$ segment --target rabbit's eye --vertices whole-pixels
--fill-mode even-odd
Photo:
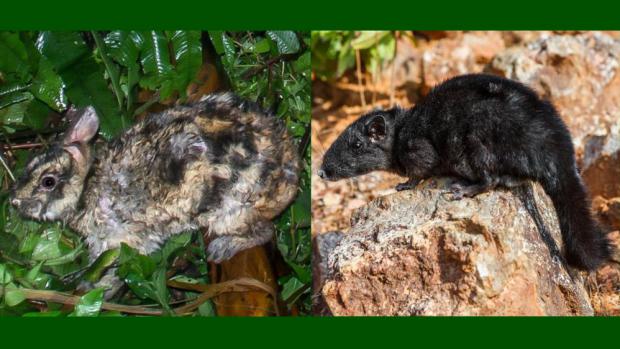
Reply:
[[[41,186],[45,189],[49,190],[53,189],[56,185],[57,181],[55,177],[53,176],[47,175],[49,176],[44,176],[41,180]]]
[[[360,149],[362,147],[362,143],[359,141],[355,141],[357,142],[353,143],[353,145],[352,145],[354,149]]]

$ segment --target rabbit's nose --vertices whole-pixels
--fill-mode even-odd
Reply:
[[[14,198],[11,200],[11,204],[16,207],[19,207],[20,203],[21,205],[21,200],[17,199],[18,198]]]

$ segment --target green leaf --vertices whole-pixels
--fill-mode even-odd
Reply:
[[[151,277],[156,268],[156,264],[150,257],[139,254],[138,251],[123,243],[120,248],[119,261],[119,267],[117,274],[122,278],[123,278],[130,274],[134,274],[143,279],[147,279]]]
[[[79,108],[90,106],[94,107],[100,119],[100,126],[99,133],[106,138],[109,139],[121,132],[130,123],[127,119],[117,108],[117,102],[111,90],[109,89],[105,80],[103,71],[99,65],[90,57],[87,59],[81,60],[70,68],[60,73],[67,86],[66,92],[70,100]]]
[[[362,31],[359,36],[351,41],[351,47],[355,50],[360,50],[367,49],[378,43],[385,36],[391,33],[388,31]]]
[[[300,193],[291,207],[291,220],[293,225],[297,227],[309,227],[311,219],[310,194],[309,190],[304,192]]]
[[[6,74],[14,74],[18,80],[23,82],[29,79],[29,68],[27,51],[20,38],[18,33],[4,32],[0,32],[0,70]]]
[[[35,288],[40,289],[44,289],[49,287],[51,279],[51,276],[41,271],[41,269],[44,263],[40,261],[35,267],[28,271],[29,272],[25,275],[25,279]]]
[[[119,258],[121,248],[116,248],[114,249],[106,250],[94,261],[90,267],[85,273],[83,277],[84,280],[94,283],[100,279],[104,272],[116,262]]]
[[[290,54],[298,52],[300,48],[300,44],[294,31],[267,31],[266,34],[268,36],[276,43],[278,50],[279,54]]]
[[[23,291],[18,288],[14,287],[8,287],[5,289],[4,298],[8,306],[13,307],[19,304],[25,300],[26,299],[24,294]]]
[[[0,122],[6,125],[21,125],[29,105],[33,98],[32,94],[28,92],[19,92],[3,97],[0,101]]]
[[[234,42],[227,34],[223,32],[222,35],[222,42],[223,50],[229,64],[230,64],[234,61],[236,53],[236,50]]]
[[[127,80],[125,86],[121,85],[127,97],[127,111],[131,110],[133,102],[133,89],[138,84],[140,76],[140,66],[138,61],[143,44],[143,39],[139,32],[132,31],[111,31],[104,39],[110,55],[114,60],[127,69]]]
[[[395,52],[395,40],[392,35],[388,35],[383,37],[379,42],[368,50],[367,59],[366,57],[367,65],[367,69],[371,74],[375,80],[379,78],[380,71],[387,63],[393,59]]]
[[[80,244],[69,252],[60,256],[59,257],[47,260],[43,263],[47,266],[54,266],[66,264],[72,262],[85,252],[82,245]]]
[[[60,249],[59,243],[61,235],[60,231],[57,229],[49,228],[44,231],[38,243],[34,249],[33,253],[31,258],[36,261],[44,261],[60,257],[62,253]]]
[[[177,251],[182,248],[188,245],[191,240],[192,235],[189,231],[184,233],[172,236],[164,245],[161,250],[156,253],[161,254],[161,263],[165,265],[170,256]]]
[[[38,244],[40,240],[41,236],[38,232],[28,232],[22,239],[19,246],[19,250],[18,251],[23,254],[27,254],[31,253]]]
[[[220,55],[224,53],[224,47],[223,38],[224,32],[222,31],[208,31],[208,34],[211,41],[217,54]]]
[[[135,273],[128,273],[124,278],[125,282],[136,296],[142,299],[150,298],[154,299],[156,298],[154,289],[153,285],[142,277],[142,276]]]
[[[12,276],[4,264],[0,264],[0,285],[4,285],[9,284],[12,280]]]
[[[159,302],[166,310],[170,310],[168,306],[169,300],[169,294],[166,283],[167,283],[166,269],[162,267],[155,272],[153,276],[153,282],[155,293],[151,298]]]
[[[335,76],[338,77],[342,76],[346,71],[355,65],[355,51],[349,46],[344,46],[341,51],[339,51],[337,64],[337,68]]]
[[[49,115],[52,111],[46,104],[37,99],[33,99],[29,104],[26,110],[23,120],[24,125],[36,130],[40,130],[46,127],[46,122]]]
[[[140,58],[145,77],[140,80],[140,85],[153,90],[159,89],[161,98],[162,99],[169,97],[173,90],[173,85],[171,80],[173,68],[170,58],[168,40],[163,32],[152,31],[141,33],[143,40],[143,47]]]
[[[66,93],[70,101],[78,108],[93,106],[99,115],[100,121],[100,134],[109,139],[117,134],[128,125],[128,120],[119,112],[116,99],[104,78],[104,70],[96,62],[79,34],[74,32],[42,32],[37,41],[37,48],[41,53],[52,65],[66,86]]]
[[[44,31],[39,34],[36,42],[36,46],[39,52],[50,61],[56,71],[61,71],[69,67],[90,53],[90,51],[84,42],[81,36],[78,32],[66,32]]]
[[[133,31],[112,31],[103,39],[108,49],[108,52],[113,59],[120,64],[126,67],[129,67],[133,65],[137,65],[143,43],[143,38],[140,33]]]
[[[40,262],[35,267],[30,270],[26,276],[26,279],[31,282],[34,282],[39,275],[41,268],[43,264],[44,263]]]
[[[67,99],[64,90],[64,85],[59,75],[55,72],[51,63],[47,59],[42,58],[39,63],[38,71],[33,80],[33,83],[30,90],[34,96],[44,102],[51,108],[57,111],[61,111],[67,109]]]
[[[212,317],[216,315],[215,310],[213,303],[209,300],[200,305],[198,308],[198,313],[200,316],[207,317]]]
[[[15,82],[13,83],[5,83],[1,86],[0,87],[0,97],[3,97],[17,92],[21,92],[28,89],[31,85],[29,83]]]
[[[308,51],[299,57],[294,63],[295,70],[303,74],[307,71],[308,71],[312,68],[311,63],[311,53]]]
[[[253,52],[258,54],[265,53],[270,51],[270,44],[269,39],[265,38],[263,38],[258,41],[255,44],[253,48]]]
[[[91,31],[92,36],[96,44],[97,49],[96,51],[104,64],[107,76],[110,81],[113,91],[117,99],[119,109],[123,108],[123,104],[125,95],[122,90],[120,84],[120,69],[111,59],[108,53],[107,48],[99,33],[96,31]]]
[[[305,287],[306,287],[306,284],[302,283],[300,280],[295,277],[292,277],[286,281],[282,287],[282,297],[285,301],[290,302],[292,297],[296,296],[299,291]]]
[[[99,315],[100,310],[103,303],[104,289],[102,288],[96,288],[83,295],[80,299],[76,305],[74,311],[71,315],[79,317],[93,317]]]
[[[176,63],[175,68],[175,89],[179,91],[181,96],[185,96],[187,86],[194,80],[200,69],[202,64],[202,56],[201,33],[198,31],[174,31],[170,39],[174,53],[174,58]]]

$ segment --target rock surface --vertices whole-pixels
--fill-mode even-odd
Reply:
[[[593,198],[593,209],[604,227],[611,231],[609,237],[615,247],[615,252],[613,259],[618,263],[611,263],[605,266],[589,277],[586,285],[590,293],[592,304],[597,315],[620,316],[620,170],[620,122],[610,128],[611,132],[605,136],[594,136],[589,138],[586,144],[583,162],[582,176]]]
[[[523,45],[511,47],[496,55],[487,70],[524,83],[533,88],[546,99],[552,101],[569,127],[579,156],[583,150],[587,136],[599,135],[603,136],[610,132],[610,127],[620,119],[620,41],[607,34],[599,32],[585,32],[574,35],[544,35],[537,39]]]
[[[580,275],[566,268],[560,256],[561,238],[553,205],[538,184],[527,184],[529,189],[497,190],[459,201],[450,201],[447,192],[451,179],[432,179],[424,182],[415,189],[378,198],[356,211],[353,217],[351,230],[342,236],[339,245],[326,256],[318,256],[321,261],[328,257],[327,270],[322,272],[321,295],[332,315],[592,315],[593,311]]]
[[[620,197],[620,114],[617,123],[609,128],[609,134],[605,136],[592,136],[588,137],[585,148],[581,173],[592,197],[601,196],[608,198]]]
[[[484,68],[496,54],[502,51],[505,47],[501,32],[497,31],[489,31],[487,32],[470,32],[449,37],[438,41],[424,51],[422,63],[423,81],[423,93],[427,92],[433,87],[447,79],[461,74],[482,72]]]

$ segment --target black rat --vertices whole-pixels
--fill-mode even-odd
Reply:
[[[411,109],[376,110],[362,116],[345,130],[330,147],[324,157],[319,176],[327,180],[336,180],[364,174],[376,170],[387,170],[408,177],[409,181],[397,186],[397,191],[413,188],[420,180],[434,176],[453,176],[461,179],[451,187],[453,200],[473,196],[498,186],[511,187],[519,186],[527,180],[539,181],[552,200],[559,218],[567,262],[580,269],[594,270],[610,258],[611,250],[609,241],[591,214],[588,196],[577,169],[573,145],[569,131],[550,102],[541,99],[531,88],[512,80],[485,74],[471,74],[452,78],[433,88],[423,100]]]

